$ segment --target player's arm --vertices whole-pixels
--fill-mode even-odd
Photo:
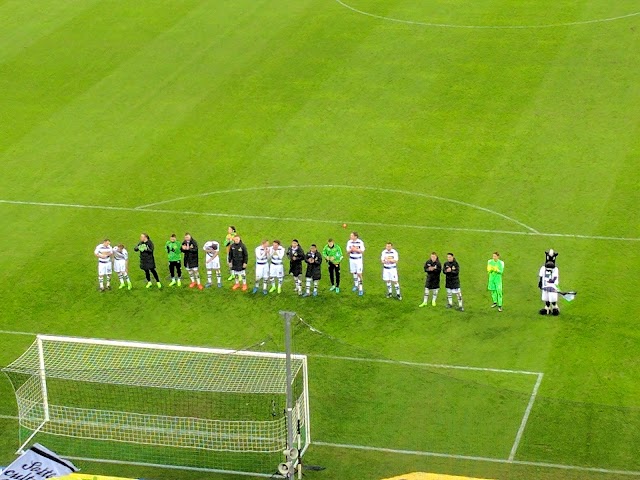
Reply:
[[[440,262],[439,261],[434,264],[435,268],[434,273],[438,275],[440,275],[442,270],[442,266]]]
[[[94,251],[94,255],[98,258],[102,258],[100,253],[100,249],[98,246]]]
[[[495,269],[496,273],[500,274],[501,275],[503,273],[504,269],[504,262],[500,260],[499,260]]]
[[[248,262],[248,251],[245,245],[242,247],[243,263],[243,268],[246,268],[246,266]]]

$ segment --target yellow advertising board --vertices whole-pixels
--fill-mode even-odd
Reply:
[[[67,475],[63,477],[58,477],[59,479],[68,480],[135,480],[133,479],[129,479],[120,477],[104,476],[95,475],[89,474],[75,473],[73,474]]]
[[[440,474],[414,472],[403,475],[397,476],[392,478],[384,479],[385,480],[492,480],[490,479],[473,478],[471,477],[455,476]]]

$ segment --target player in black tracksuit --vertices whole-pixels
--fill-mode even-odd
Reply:
[[[418,306],[423,307],[428,304],[429,293],[430,291],[432,296],[431,305],[436,307],[436,302],[440,286],[440,276],[442,269],[441,264],[436,253],[432,252],[429,259],[426,262],[424,266],[424,270],[427,274],[425,285],[425,291],[423,301],[424,302]]]
[[[453,299],[452,301],[453,294],[456,294],[458,303],[458,307],[460,311],[464,311],[462,295],[460,287],[459,271],[460,267],[452,252],[447,254],[447,260],[443,266],[443,272],[445,276],[445,285],[447,296],[447,308],[453,308]]]
[[[303,296],[307,297],[310,295],[311,287],[311,283],[313,280],[313,296],[317,296],[318,292],[318,284],[321,277],[321,271],[322,255],[317,250],[316,244],[312,244],[309,251],[305,256],[305,261],[307,264],[306,275],[306,291]]]
[[[298,241],[294,239],[290,247],[287,249],[286,254],[290,261],[289,273],[294,276],[295,284],[294,291],[298,293],[298,295],[302,295],[302,286],[301,282],[302,268],[302,264],[305,259],[305,253]]]
[[[203,289],[200,278],[199,269],[199,254],[197,241],[187,232],[181,246],[182,253],[184,254],[184,266],[188,273],[191,281],[188,288],[192,288],[196,287],[201,290]]]
[[[229,251],[227,259],[230,268],[234,277],[235,282],[232,288],[234,290],[240,289],[240,280],[242,280],[242,290],[247,291],[246,268],[248,261],[248,250],[241,240],[239,235],[236,234],[233,238]]]

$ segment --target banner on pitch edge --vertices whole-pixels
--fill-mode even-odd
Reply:
[[[77,472],[79,469],[70,462],[61,458],[56,454],[41,445],[36,443],[26,451],[0,473],[0,480],[43,480],[60,477],[72,473]]]

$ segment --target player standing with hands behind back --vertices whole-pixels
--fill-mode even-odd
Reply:
[[[502,312],[503,308],[503,300],[502,279],[504,268],[504,262],[500,259],[500,255],[497,251],[492,254],[492,259],[488,260],[487,264],[488,280],[488,290],[491,292],[493,303],[490,308],[498,307],[498,312]]]
[[[363,270],[363,253],[365,250],[364,242],[360,239],[358,233],[354,231],[350,235],[350,239],[347,243],[346,249],[349,255],[350,272],[353,276],[354,286],[351,290],[355,292],[357,291],[359,296],[363,296],[363,280],[362,276]]]

